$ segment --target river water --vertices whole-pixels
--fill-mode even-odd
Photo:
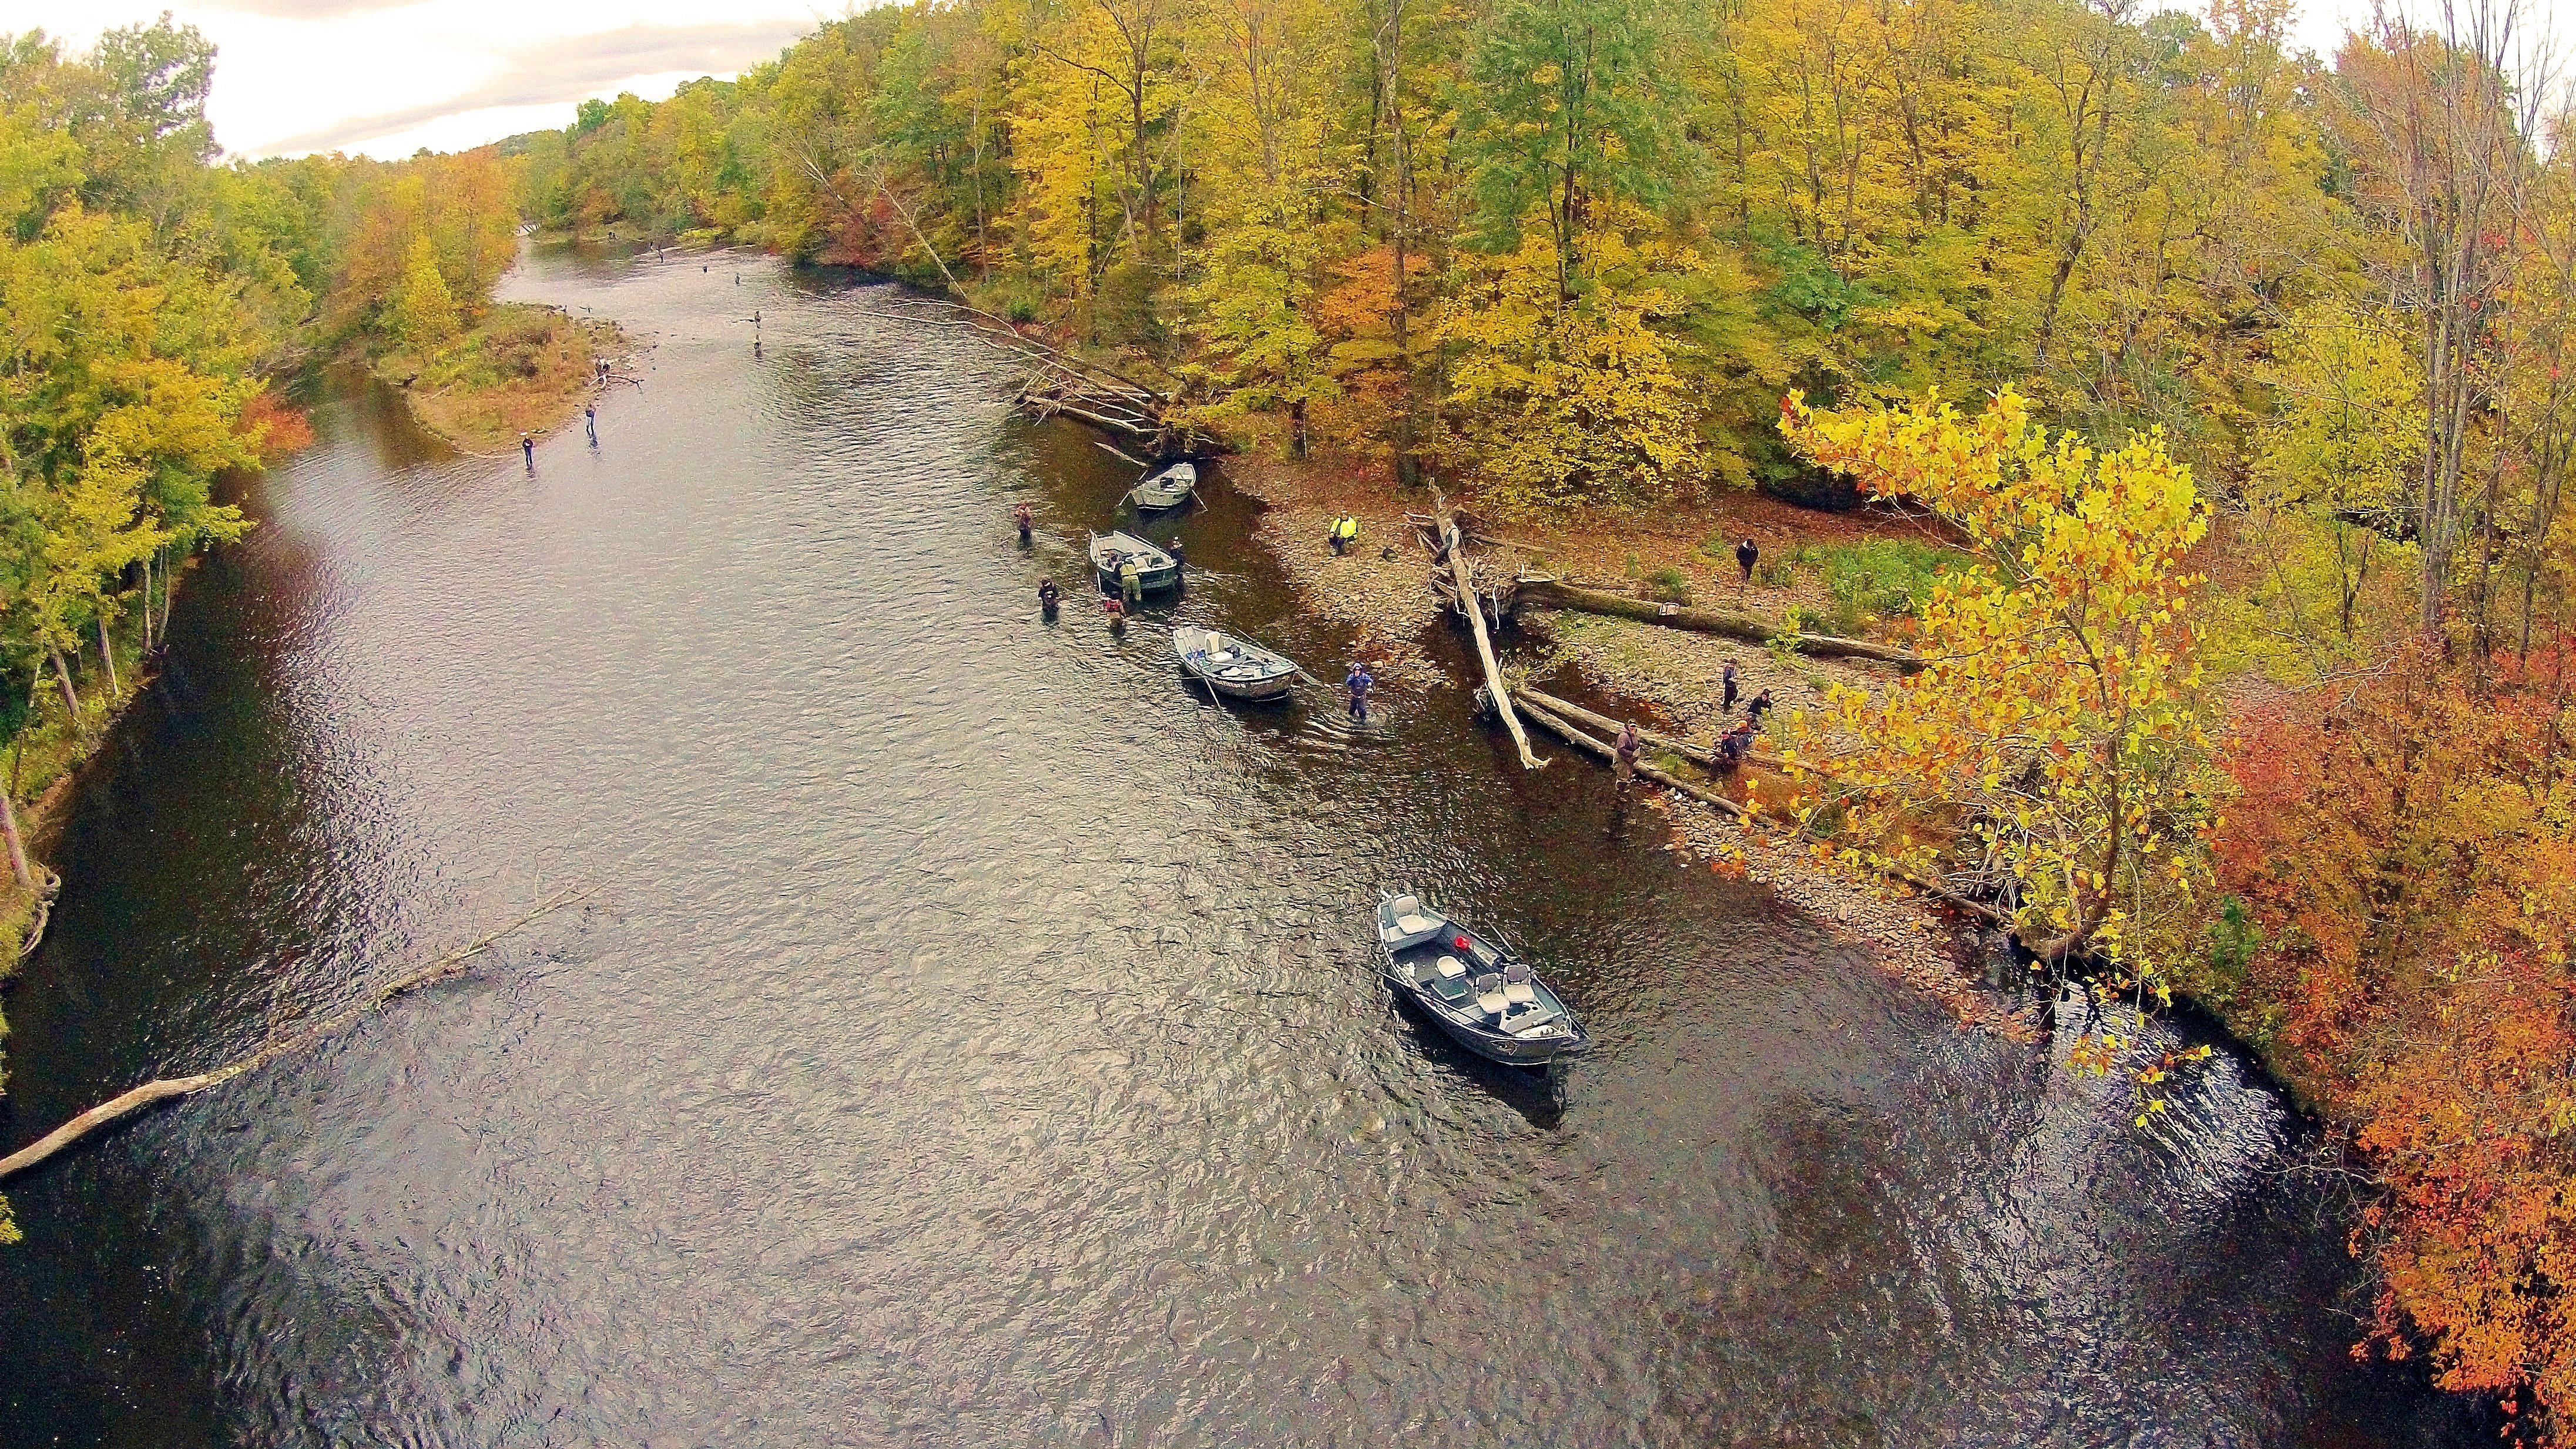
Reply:
[[[535,461],[456,459],[371,388],[348,382],[317,407],[318,445],[251,489],[252,539],[206,562],[182,596],[167,670],[85,780],[59,855],[71,887],[12,999],[11,1145],[139,1079],[203,1068],[576,880],[600,893],[324,1048],[157,1115],[12,1184],[27,1242],[0,1257],[0,1439],[11,1445],[1765,1444],[2400,1445],[2464,1433],[2413,1380],[2350,1363],[2354,1277],[2337,1219],[2293,1176],[2300,1134],[2283,1106],[2224,1055],[2152,1135],[2128,1127],[2122,1090],[1971,1032],[1757,888],[1674,863],[1652,811],[1614,812],[1589,765],[1525,774],[1467,720],[1461,689],[1401,695],[1361,730],[1320,697],[1266,713],[1210,708],[1181,686],[1158,626],[1111,638],[1080,592],[1079,546],[1133,476],[1077,430],[1012,419],[999,360],[893,291],[741,258],[656,262],[546,251],[513,278],[515,292],[616,318],[657,341],[643,377]],[[1494,923],[1546,962],[1599,1041],[1562,1088],[1470,1061],[1391,1008],[1370,970],[1367,910],[1393,882]],[[1330,672],[1348,640],[1301,615],[1221,476],[1180,529],[1196,572],[1179,617],[1237,625]],[[1060,624],[1039,621],[1031,591],[1046,572],[1076,588]],[[1013,500],[1038,512],[1033,554],[1009,535]]]

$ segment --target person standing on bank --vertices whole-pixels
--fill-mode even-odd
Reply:
[[[1615,742],[1613,754],[1614,777],[1617,791],[1623,795],[1628,791],[1634,780],[1642,743],[1641,734],[1632,720],[1624,724]]]
[[[1739,674],[1737,662],[1731,658],[1724,663],[1721,676],[1722,696],[1721,707],[1723,712],[1731,713],[1739,696]]]
[[[1759,555],[1758,545],[1748,537],[1740,541],[1735,550],[1735,556],[1740,568],[1743,583],[1749,586]]]
[[[595,424],[595,405],[586,404],[584,410],[585,429],[589,445],[594,448],[599,444]]]
[[[530,433],[522,431],[521,444],[527,472],[533,476],[533,440]]]

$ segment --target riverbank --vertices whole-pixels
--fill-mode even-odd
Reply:
[[[12,742],[0,788],[6,790],[34,882],[21,882],[9,864],[0,861],[0,995],[16,980],[22,963],[37,943],[61,880],[45,862],[68,813],[66,807],[80,768],[106,743],[123,712],[146,695],[157,677],[157,650],[145,647],[147,634],[157,647],[167,599],[154,600],[155,618],[148,623],[138,609],[110,623],[105,640],[114,657],[94,667],[87,653],[75,664],[74,689],[82,705],[76,714],[53,680],[41,678],[26,705],[26,714]],[[8,1027],[4,1005],[0,1005],[0,1095],[6,1095]],[[194,561],[188,559],[172,570],[175,579],[184,579]],[[0,1205],[0,1235],[8,1229],[5,1205]],[[112,662],[114,687],[108,681]]]
[[[545,437],[571,424],[600,387],[598,363],[605,358],[614,378],[631,375],[631,360],[642,349],[611,321],[573,317],[561,308],[514,302],[494,304],[477,326],[433,354],[394,350],[369,361],[370,370],[399,391],[420,423],[461,452],[477,456],[501,456],[515,448],[522,434]]]
[[[1912,523],[1872,515],[1821,513],[1749,493],[1711,506],[1552,527],[1514,526],[1500,551],[1524,567],[1623,592],[1663,589],[1686,599],[1722,603],[1768,623],[1824,619],[1850,610],[1826,582],[1825,560],[1873,539],[1922,537]],[[1427,494],[1406,494],[1345,460],[1320,457],[1299,463],[1249,455],[1226,460],[1227,479],[1266,505],[1258,530],[1310,610],[1354,630],[1359,655],[1384,684],[1414,689],[1452,686],[1424,645],[1442,614],[1427,585],[1428,558],[1403,515],[1430,508]],[[1987,988],[1983,932],[1917,896],[1872,887],[1816,863],[1802,845],[1669,791],[1644,796],[1669,822],[1668,849],[1697,865],[1754,879],[1869,952],[1880,969],[1939,1000],[1963,1025],[2020,1041],[2036,1038],[2037,1003]],[[1503,641],[1529,673],[1706,750],[1731,718],[1721,706],[1721,671],[1733,662],[1746,698],[1767,688],[1784,709],[1820,706],[1831,687],[1877,688],[1887,677],[1878,666],[1773,653],[1741,642],[1567,611],[1523,609],[1523,638]],[[1737,801],[1787,796],[1787,781],[1755,765],[1711,785]],[[1337,557],[1324,542],[1328,521],[1345,514],[1361,520],[1361,544]],[[1746,537],[1761,551],[1754,580],[1745,580],[1730,551]]]

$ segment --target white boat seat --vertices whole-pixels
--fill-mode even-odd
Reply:
[[[1475,998],[1477,1006],[1487,1014],[1500,1019],[1507,1009],[1507,1000],[1499,990],[1479,993]]]
[[[1440,976],[1454,978],[1466,976],[1466,968],[1453,956],[1443,955],[1437,962],[1436,968]]]
[[[1536,999],[1534,988],[1526,982],[1508,982],[1504,985],[1502,993],[1505,1000],[1509,1003],[1517,1005],[1527,1005],[1535,1003]]]
[[[1392,897],[1387,903],[1386,914],[1392,925],[1381,927],[1390,948],[1399,949],[1429,941],[1440,934],[1446,923],[1441,917],[1425,911],[1417,897],[1410,895]]]

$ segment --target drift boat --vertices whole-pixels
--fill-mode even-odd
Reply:
[[[1463,1046],[1489,1059],[1509,1065],[1539,1067],[1586,1050],[1590,1039],[1563,1001],[1501,942],[1421,904],[1415,896],[1382,893],[1376,917],[1384,977],[1398,994],[1411,1000]]]
[[[1089,541],[1089,555],[1102,588],[1113,593],[1120,589],[1119,569],[1122,558],[1132,558],[1138,564],[1142,588],[1149,592],[1178,588],[1181,581],[1180,566],[1170,555],[1144,539],[1122,532],[1091,534]]]
[[[1197,473],[1194,463],[1184,461],[1170,466],[1144,480],[1131,491],[1128,498],[1140,512],[1169,510],[1180,506],[1194,496]]]
[[[1182,626],[1172,629],[1174,647],[1184,670],[1220,695],[1244,701],[1271,701],[1286,698],[1301,670],[1293,661],[1261,646],[1214,631],[1193,626]]]

